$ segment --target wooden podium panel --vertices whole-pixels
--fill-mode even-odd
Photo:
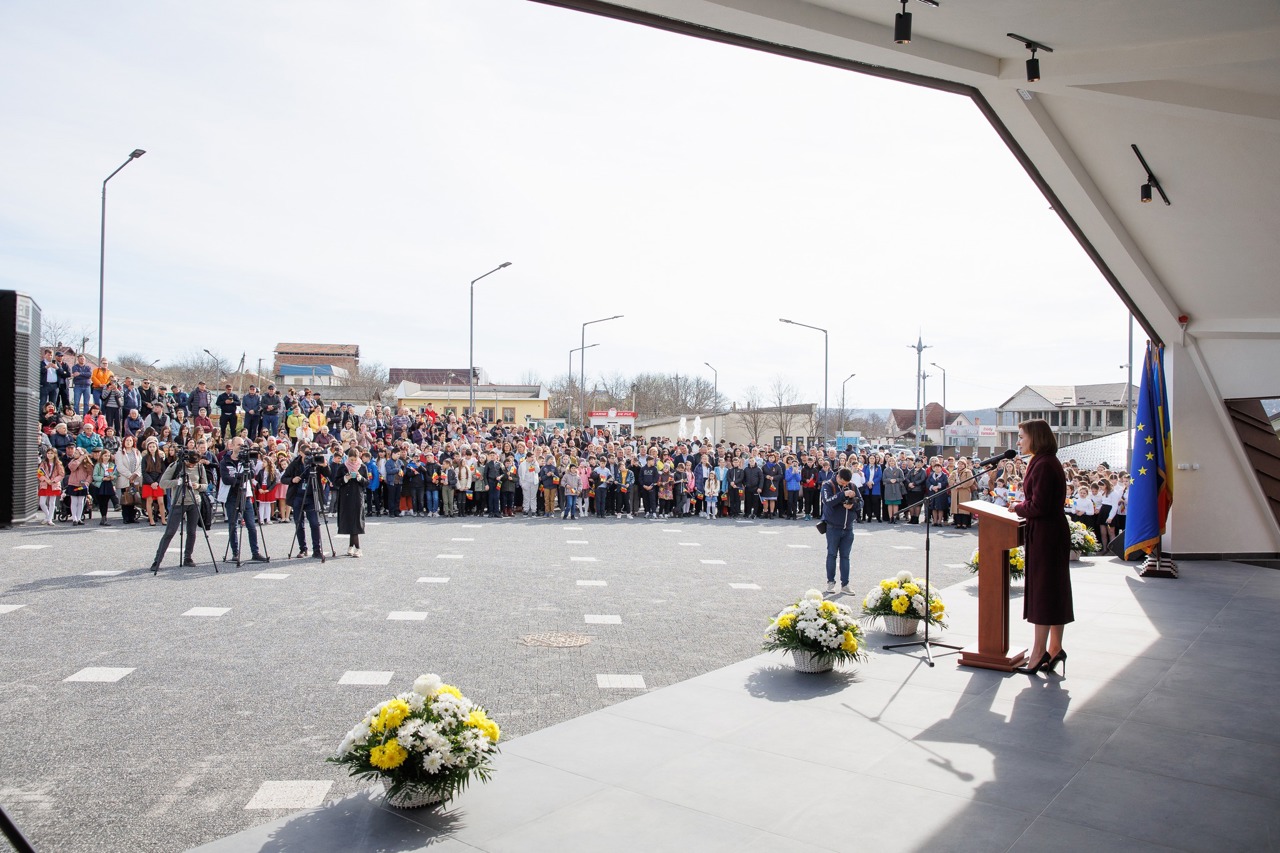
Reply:
[[[978,643],[963,650],[959,657],[959,665],[992,669],[1007,672],[1025,664],[1027,649],[1009,650],[1010,580],[1005,564],[1006,552],[1019,546],[1024,521],[1007,509],[988,502],[972,501],[960,504],[961,509],[979,517],[979,610]]]

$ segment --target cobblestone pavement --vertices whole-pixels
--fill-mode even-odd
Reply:
[[[178,568],[175,550],[157,577],[147,570],[160,530],[142,526],[0,530],[0,718],[6,737],[0,751],[0,802],[42,851],[180,850],[365,787],[325,761],[347,729],[375,702],[408,688],[419,673],[434,671],[489,708],[506,740],[758,654],[767,619],[808,588],[822,586],[825,543],[809,522],[702,520],[372,520],[360,560],[345,557],[346,537],[333,536],[339,556],[327,562],[286,558],[292,526],[266,527],[272,564],[223,565],[215,575],[203,540],[197,544],[198,568]],[[853,606],[875,581],[902,570],[924,571],[923,526],[859,525],[853,550]],[[941,588],[969,576],[962,565],[976,545],[976,532],[935,529],[932,546],[933,583]],[[523,645],[520,638],[535,634],[586,635],[589,644],[566,648]],[[223,526],[210,538],[219,559],[227,544]]]

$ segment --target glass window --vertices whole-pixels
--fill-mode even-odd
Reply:
[[[1122,427],[1124,424],[1124,413],[1122,409],[1113,409],[1107,411],[1107,423],[1109,427]]]
[[[502,417],[505,422],[510,422],[514,421],[516,416],[514,407],[503,407],[502,412],[503,412]]]
[[[481,409],[483,417],[486,421],[491,422],[495,420],[495,409],[492,407],[485,407]]]
[[[1083,426],[1086,430],[1091,428],[1091,420],[1092,410],[1085,410],[1084,415]]]
[[[1056,410],[1050,413],[1050,426],[1060,426],[1060,413]]]

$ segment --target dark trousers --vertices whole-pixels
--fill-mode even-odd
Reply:
[[[233,436],[236,434],[237,418],[236,414],[224,414],[219,416],[219,434]]]
[[[109,407],[102,410],[103,415],[107,421],[108,426],[114,428],[117,436],[121,435],[123,431],[123,410],[118,407]]]
[[[789,491],[787,494],[787,499],[788,513],[789,517],[794,518],[798,517],[801,494],[797,491]]]
[[[41,411],[49,403],[57,405],[59,397],[59,390],[62,383],[42,383],[41,388],[40,405]]]
[[[607,516],[609,507],[611,488],[607,485],[602,484],[596,487],[595,492],[596,512],[597,516],[602,518]]]
[[[736,517],[740,515],[741,511],[741,501],[742,493],[739,488],[731,486],[728,492],[728,515],[731,517]]]
[[[295,534],[300,551],[307,551],[307,542],[304,529],[304,517],[310,529],[314,553],[321,553],[323,549],[320,538],[320,523],[315,504],[308,495],[305,499],[296,501],[293,505],[293,518],[295,525]]]
[[[645,513],[653,514],[656,510],[657,502],[657,491],[655,486],[646,490],[641,488]]]
[[[863,515],[865,520],[870,520],[873,518],[878,521],[882,520],[881,511],[881,495],[867,494],[864,497],[864,508]]]
[[[495,488],[490,488],[487,493],[488,495],[488,514],[495,517],[500,516],[501,502],[501,493],[499,489]]]
[[[252,556],[259,556],[258,531],[256,516],[252,500],[245,495],[237,499],[230,496],[224,507],[224,511],[228,526],[228,536],[233,559],[238,559],[240,551],[239,530],[239,520],[243,516],[248,532],[248,537]]]
[[[264,415],[262,419],[263,428],[266,429],[271,436],[275,436],[279,428],[279,415]]]
[[[199,509],[197,505],[180,506],[175,504],[170,508],[167,525],[159,543],[154,561],[154,565],[160,565],[172,540],[177,533],[181,524],[185,523],[184,560],[192,560],[195,544],[197,521]]]
[[[397,518],[400,514],[400,502],[401,498],[402,484],[398,483],[392,483],[387,485],[386,498],[387,503],[386,508],[389,515]]]
[[[838,559],[841,585],[848,586],[850,573],[850,555],[854,537],[852,526],[846,529],[841,529],[833,525],[829,525],[826,532],[827,545],[826,568],[826,577],[828,582],[835,582]]]
[[[409,492],[411,501],[412,511],[417,514],[425,511],[425,494],[424,485],[420,482],[415,482],[409,486]]]
[[[259,436],[262,426],[262,417],[256,413],[246,413],[244,424],[251,441],[254,440]]]
[[[814,518],[820,514],[819,505],[819,488],[804,488],[803,493],[804,513]]]

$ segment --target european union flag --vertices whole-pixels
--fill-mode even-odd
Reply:
[[[1158,546],[1165,527],[1173,493],[1172,472],[1170,464],[1171,444],[1169,413],[1163,369],[1163,346],[1156,346],[1148,342],[1141,379],[1133,453],[1130,465],[1131,482],[1126,503],[1125,558],[1138,551],[1149,553]]]

